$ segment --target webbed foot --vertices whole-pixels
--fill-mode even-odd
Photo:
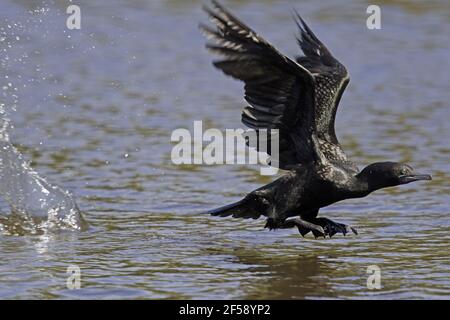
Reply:
[[[318,225],[322,227],[325,233],[326,236],[327,234],[330,238],[337,233],[341,233],[345,236],[348,233],[353,233],[356,235],[358,234],[357,230],[353,227],[343,224],[335,222],[327,218],[319,217],[320,218],[315,218],[311,220],[311,222]]]
[[[278,229],[284,229],[296,227],[298,228],[299,232],[303,237],[310,232],[312,232],[315,238],[320,237],[325,237],[326,233],[323,227],[319,225],[313,223],[299,218],[290,219],[282,221],[277,221],[269,218],[266,223],[265,228],[269,228],[269,230]]]

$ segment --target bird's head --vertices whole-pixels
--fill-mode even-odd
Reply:
[[[370,191],[374,191],[383,188],[406,184],[416,181],[423,180],[432,180],[431,175],[425,174],[416,174],[413,168],[406,164],[394,162],[377,162],[379,163],[374,163],[366,167],[357,175],[358,179],[368,183],[368,187]]]

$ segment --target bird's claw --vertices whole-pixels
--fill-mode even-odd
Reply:
[[[345,236],[349,233],[353,233],[356,235],[358,234],[357,230],[353,227],[344,224],[338,223],[326,218],[317,218],[311,223],[314,223],[322,227],[323,227],[324,231],[325,231],[325,235],[327,235],[331,238],[333,236],[337,233],[341,233]]]
[[[266,223],[265,228],[268,228],[270,230],[291,228],[296,226],[303,237],[311,231],[315,238],[321,237],[326,238],[328,235],[330,238],[337,233],[341,233],[345,236],[347,233],[351,233],[358,234],[355,228],[339,223],[334,222],[329,219],[325,218],[315,218],[311,220],[305,220],[298,218],[279,221],[269,218]]]

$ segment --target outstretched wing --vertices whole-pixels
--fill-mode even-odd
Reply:
[[[297,40],[305,56],[297,57],[297,62],[310,71],[314,78],[316,83],[315,92],[315,110],[317,133],[320,143],[322,152],[330,160],[347,161],[347,158],[340,145],[336,136],[335,129],[335,118],[339,102],[344,91],[349,81],[349,76],[345,67],[336,59],[331,54],[325,46],[314,34],[296,11],[296,21],[300,32],[300,36]]]
[[[245,82],[245,98],[249,105],[244,110],[242,116],[242,122],[249,127],[257,130],[264,129],[278,129],[280,137],[279,152],[280,168],[284,168],[301,163],[302,164],[322,159],[315,135],[314,88],[314,79],[310,72],[299,64],[278,52],[275,48],[215,1],[213,1],[215,10],[203,7],[216,27],[213,29],[204,25],[200,26],[203,31],[214,43],[207,44],[208,49],[223,56],[223,60],[215,61],[214,65],[228,75]]]

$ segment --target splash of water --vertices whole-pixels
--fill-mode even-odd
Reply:
[[[81,230],[86,226],[81,213],[73,197],[70,193],[55,185],[49,183],[34,170],[23,157],[23,156],[10,142],[6,131],[3,131],[8,127],[9,119],[2,118],[3,125],[0,131],[0,195],[10,206],[12,215],[11,219],[16,225],[19,220],[25,229],[34,230],[33,226],[40,230],[51,229],[70,229]],[[9,225],[4,222],[10,219],[3,219],[3,230]],[[4,113],[0,105],[0,115]]]
[[[18,86],[14,85],[13,77],[9,74],[9,70],[13,64],[25,64],[23,55],[16,59],[11,59],[8,51],[13,48],[14,41],[20,41],[19,33],[24,27],[20,22],[14,23],[6,20],[6,27],[0,26],[0,45],[1,50],[0,63],[2,77],[5,83],[0,86],[3,90],[1,97],[4,103],[0,103],[0,197],[8,203],[12,212],[6,216],[0,214],[0,233],[12,234],[41,233],[51,230],[67,229],[72,230],[81,230],[87,227],[80,211],[72,195],[58,186],[50,184],[34,170],[10,141],[9,132],[12,127],[8,113],[16,110],[19,98]]]

